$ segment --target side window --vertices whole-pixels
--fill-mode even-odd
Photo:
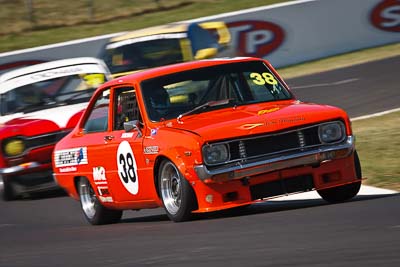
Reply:
[[[115,99],[113,116],[114,116],[113,120],[114,124],[113,126],[113,130],[122,130],[124,122],[138,120],[142,122],[137,102],[135,89],[131,87],[124,87],[122,88],[115,89],[114,99]]]
[[[108,125],[108,120],[110,96],[110,89],[107,89],[100,94],[92,108],[91,112],[85,123],[84,128],[85,133],[102,132],[107,131]]]

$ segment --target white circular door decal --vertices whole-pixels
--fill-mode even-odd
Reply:
[[[117,152],[117,158],[118,174],[121,181],[124,186],[131,194],[135,195],[138,193],[139,185],[138,186],[137,166],[136,161],[131,147],[128,141],[122,141],[119,145]]]

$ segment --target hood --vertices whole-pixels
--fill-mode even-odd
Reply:
[[[60,106],[53,108],[45,109],[29,113],[16,113],[0,117],[0,130],[5,131],[5,129],[11,129],[15,134],[32,135],[26,132],[35,132],[35,134],[47,133],[74,127],[78,121],[82,112],[87,106],[88,103],[81,103],[79,104],[64,106]]]
[[[331,106],[308,103],[304,103],[297,101],[285,101],[278,104],[266,103],[235,107],[185,116],[179,121],[175,120],[166,122],[166,126],[195,133],[201,136],[205,141],[210,140],[220,140],[243,136],[275,132],[303,125],[308,125],[320,122],[341,118],[346,119],[347,115],[343,110]]]

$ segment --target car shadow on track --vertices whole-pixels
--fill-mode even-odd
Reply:
[[[28,201],[46,199],[48,199],[62,197],[68,196],[67,195],[65,191],[61,189],[52,189],[54,190],[50,190],[42,192],[37,192],[31,193],[21,196],[20,196],[15,200],[22,201]]]
[[[234,217],[252,215],[256,214],[265,213],[279,212],[297,209],[313,208],[314,207],[328,205],[339,205],[347,203],[362,201],[366,201],[376,199],[389,197],[400,196],[400,193],[395,194],[371,195],[361,195],[356,197],[351,200],[344,202],[331,204],[321,199],[283,200],[281,201],[270,201],[260,202],[246,207],[242,207],[206,214],[201,214],[198,218],[205,219],[217,219],[229,217]]]
[[[169,219],[167,215],[165,214],[157,214],[155,215],[144,216],[136,217],[124,218],[118,223],[139,223],[154,222],[169,221]]]

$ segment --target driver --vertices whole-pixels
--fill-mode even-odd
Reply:
[[[151,109],[153,112],[151,117],[157,120],[161,119],[168,112],[168,108],[170,105],[170,97],[167,91],[162,87],[156,86],[149,97]]]

